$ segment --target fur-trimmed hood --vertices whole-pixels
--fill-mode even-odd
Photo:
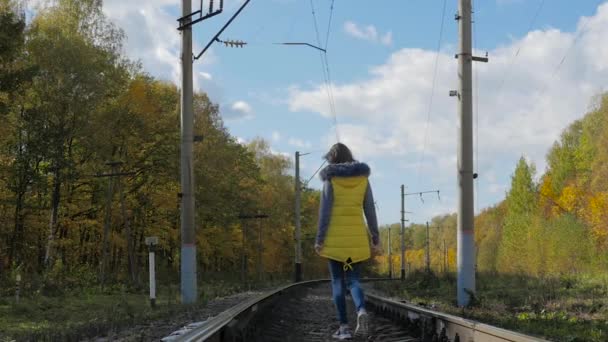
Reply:
[[[330,180],[333,177],[351,177],[362,176],[369,177],[371,170],[367,164],[358,162],[352,162],[348,163],[330,164],[320,171],[320,177],[322,181]]]

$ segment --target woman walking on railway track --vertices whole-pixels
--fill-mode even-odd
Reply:
[[[320,203],[319,222],[316,240],[315,249],[319,255],[329,260],[333,298],[338,314],[340,325],[339,329],[332,336],[341,340],[352,338],[347,318],[345,294],[349,288],[357,311],[357,325],[355,331],[355,335],[367,335],[369,331],[369,318],[365,308],[364,294],[359,281],[362,262],[371,258],[372,254],[379,254],[381,250],[373,195],[368,179],[371,171],[367,164],[356,162],[347,146],[341,143],[334,144],[324,158],[330,164],[321,171],[320,176],[323,182],[323,190]]]

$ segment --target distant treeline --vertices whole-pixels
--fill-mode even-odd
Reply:
[[[608,261],[608,93],[595,98],[591,110],[581,119],[571,124],[554,144],[547,155],[547,169],[542,176],[536,177],[536,168],[523,157],[519,160],[512,175],[510,188],[505,199],[493,207],[483,210],[475,219],[476,263],[478,271],[528,275],[542,277],[570,276],[605,273]],[[430,223],[430,245],[431,267],[435,272],[456,271],[456,214],[434,218]],[[412,225],[406,230],[407,260],[413,269],[423,269],[425,264],[426,227],[422,225]],[[393,270],[399,271],[400,265],[399,225],[395,223],[392,227]],[[385,241],[389,232],[385,229],[382,234]]]

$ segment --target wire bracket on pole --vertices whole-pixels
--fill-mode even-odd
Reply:
[[[176,20],[181,24],[177,29],[181,31],[194,25],[200,22],[210,18],[219,14],[223,12],[224,1],[220,0],[220,7],[218,10],[214,10],[214,0],[210,0],[209,9],[207,14],[203,15],[203,0],[199,3],[201,4],[200,9],[188,15],[182,17]],[[194,20],[192,20],[196,15],[200,16]]]
[[[276,45],[293,45],[308,46],[326,53],[326,49],[320,47],[309,43],[299,42],[285,42],[281,43],[273,43]]]
[[[226,40],[222,40],[218,38],[216,38],[215,41],[221,43],[222,43],[227,47],[232,47],[243,48],[245,44],[246,45],[249,43],[239,40],[232,40],[230,39]]]
[[[182,31],[200,22],[215,16],[223,12],[224,4],[224,0],[220,0],[220,4],[219,9],[215,10],[214,7],[214,0],[210,0],[209,5],[209,10],[207,14],[203,14],[203,0],[200,1],[200,9],[188,15],[181,17],[177,20],[179,24],[178,30]],[[203,49],[199,54],[194,57],[194,60],[198,60],[209,48],[214,42],[221,42],[230,47],[242,47],[247,44],[247,42],[230,40],[224,41],[220,40],[219,37],[224,31],[241,12],[251,0],[246,0],[239,9],[219,31],[214,36]],[[198,15],[198,18],[192,20],[192,19]]]
[[[469,57],[473,61],[485,63],[488,63],[489,61],[488,54],[486,51],[486,56],[484,57],[473,56],[468,54],[460,53],[462,54],[455,54],[455,59],[458,59],[460,55],[465,55]]]
[[[208,50],[213,43],[217,41],[219,37],[224,31],[233,21],[242,11],[249,3],[252,0],[246,0],[241,6],[233,15],[228,21],[216,34],[208,43],[198,55],[194,57],[194,61],[200,59],[203,54]]]

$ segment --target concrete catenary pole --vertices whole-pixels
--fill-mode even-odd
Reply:
[[[459,66],[458,70],[459,82],[459,111],[460,125],[458,149],[458,180],[459,188],[457,234],[458,251],[457,260],[458,273],[457,286],[457,301],[459,306],[467,306],[470,301],[470,294],[475,293],[475,274],[474,263],[475,259],[474,230],[473,161],[472,102],[472,64],[473,60],[472,51],[472,13],[471,0],[459,0],[459,10],[456,18],[459,22]]]
[[[405,186],[401,184],[401,241],[401,280],[405,280]]]
[[[301,211],[301,201],[300,166],[300,152],[296,150],[295,155],[295,230],[296,239],[295,254],[295,281],[298,282],[302,280],[302,266],[301,261],[302,261],[301,238],[301,217],[300,219]]]
[[[181,30],[182,38],[182,53],[181,57],[182,71],[181,104],[181,150],[180,159],[181,181],[181,299],[184,304],[196,303],[197,297],[196,247],[195,242],[195,210],[194,187],[193,160],[193,80],[192,27],[188,26]],[[182,0],[182,13],[184,17],[191,14],[192,0]],[[188,17],[181,24],[187,24],[192,20]]]

